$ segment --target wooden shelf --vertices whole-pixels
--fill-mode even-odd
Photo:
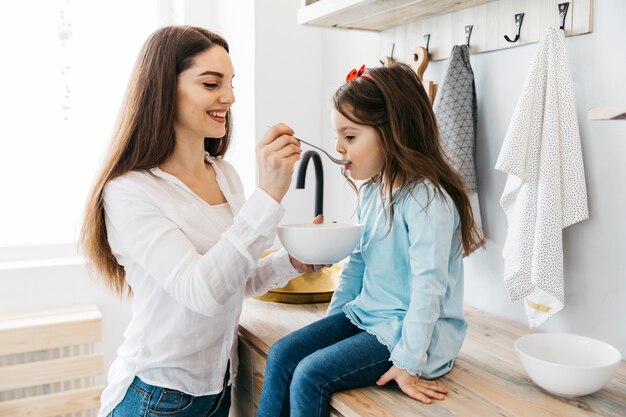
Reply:
[[[299,9],[297,17],[298,24],[326,27],[380,31],[412,21],[416,19],[448,13],[484,4],[494,0],[387,0],[383,1],[377,0],[318,0]]]
[[[566,399],[548,394],[530,381],[517,359],[513,345],[515,340],[522,335],[537,332],[524,325],[488,314],[466,305],[464,310],[469,326],[468,333],[453,370],[440,379],[450,390],[445,400],[426,405],[412,399],[390,384],[384,387],[367,387],[340,392],[332,395],[330,403],[330,417],[439,417],[443,416],[480,417],[573,416],[579,417],[623,416],[623,403],[626,399],[626,362],[622,362],[617,373],[604,389],[590,395],[573,399]],[[251,417],[256,415],[265,372],[265,364],[270,346],[280,338],[300,328],[325,316],[328,304],[283,304],[249,299],[245,301],[239,324],[239,368],[233,391],[233,409],[230,416],[239,417]]]
[[[626,120],[626,107],[595,107],[588,110],[588,120]]]
[[[469,47],[472,54],[510,48],[539,41],[546,28],[561,25],[557,5],[565,0],[323,0],[313,1],[305,0],[298,12],[298,24],[333,28],[366,30],[381,32],[381,54],[388,55],[395,44],[394,58],[407,63],[412,62],[413,52],[416,46],[423,45],[423,35],[430,34],[429,57],[431,61],[447,59],[453,46],[465,43],[465,26],[473,25]],[[565,36],[579,35],[592,32],[593,0],[569,0],[569,7],[564,24]],[[516,13],[525,13],[519,40],[514,43],[506,42],[504,35],[512,36],[515,32],[514,17]]]

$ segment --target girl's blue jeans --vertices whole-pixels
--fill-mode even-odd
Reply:
[[[360,387],[374,385],[378,378],[391,367],[389,350],[372,335],[356,327],[342,313],[329,316],[292,333],[276,342],[269,351],[261,397],[259,403],[257,417],[329,417],[329,402],[331,394],[335,392]]]
[[[228,417],[231,399],[230,388],[226,383],[230,377],[227,371],[223,392],[214,395],[200,396],[194,396],[178,391],[151,385],[144,382],[139,378],[135,377],[124,398],[107,417],[155,417],[159,416],[180,417]]]

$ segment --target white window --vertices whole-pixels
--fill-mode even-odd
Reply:
[[[109,142],[134,61],[145,39],[157,26],[157,2],[153,0],[109,0],[105,1],[53,0],[12,0],[0,4],[0,52],[2,56],[0,68],[0,261],[3,250],[15,254],[16,248],[44,246],[70,247],[76,239],[86,198],[105,149]]]

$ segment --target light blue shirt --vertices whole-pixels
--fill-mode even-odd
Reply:
[[[345,264],[338,287],[332,298],[327,315],[343,312],[357,326],[376,336],[380,342],[388,347],[393,365],[426,378],[435,378],[450,371],[463,342],[467,327],[463,314],[463,273],[460,220],[454,203],[447,193],[437,193],[430,181],[415,186],[412,193],[404,192],[398,198],[394,213],[393,227],[388,234],[389,207],[379,194],[379,183],[370,184],[362,188],[357,220],[364,225],[363,235],[358,245]]]

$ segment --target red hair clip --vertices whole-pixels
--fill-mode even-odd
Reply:
[[[348,82],[358,77],[362,76],[366,68],[365,69],[365,65],[362,65],[358,71],[356,69],[352,69],[346,77],[346,82]]]

